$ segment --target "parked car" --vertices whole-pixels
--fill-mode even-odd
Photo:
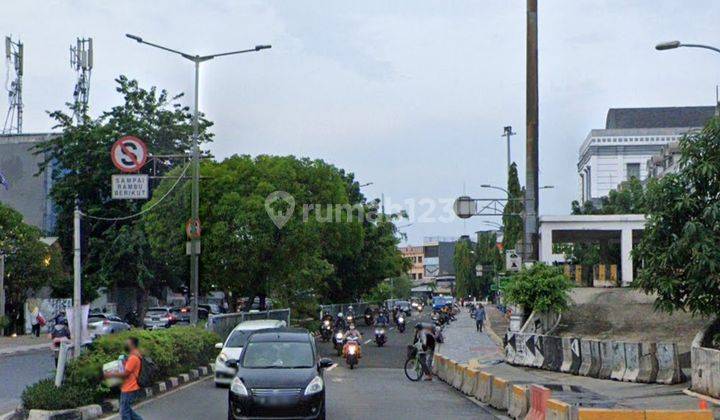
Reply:
[[[192,308],[188,306],[187,307],[175,308],[171,308],[171,313],[176,319],[176,324],[182,324],[189,325],[191,322],[191,316]],[[200,305],[198,307],[198,319],[202,320],[208,318],[208,311]]]
[[[90,313],[88,319],[88,332],[93,339],[99,336],[130,330],[131,326],[116,315],[104,313]]]
[[[260,330],[281,328],[286,327],[286,322],[277,320],[250,320],[238,324],[228,336],[224,343],[217,343],[215,347],[222,350],[217,357],[215,364],[215,382],[216,386],[226,386],[230,384],[236,373],[236,369],[226,365],[227,360],[237,360],[240,356],[249,336],[254,332]]]
[[[284,418],[325,419],[325,386],[323,377],[324,369],[334,364],[331,359],[319,359],[313,336],[305,329],[281,329],[274,331],[258,331],[250,336],[239,360],[229,360],[228,363],[237,367],[237,373],[231,382],[228,406],[228,419],[251,418]]]
[[[214,303],[211,303],[207,304],[199,304],[198,307],[203,309],[207,311],[207,313],[214,315],[220,314],[225,312],[223,308],[219,305]]]
[[[157,329],[168,328],[177,323],[178,319],[176,315],[172,313],[172,309],[168,307],[155,307],[153,308],[149,308],[146,313],[143,322],[143,327],[146,329]]]

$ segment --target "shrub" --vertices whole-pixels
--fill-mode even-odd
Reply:
[[[79,406],[99,401],[112,392],[103,384],[102,371],[103,364],[117,359],[120,355],[125,353],[124,346],[127,339],[133,336],[139,339],[142,354],[153,359],[158,368],[158,380],[186,372],[190,369],[206,364],[216,356],[215,343],[221,341],[217,335],[198,328],[188,327],[174,327],[167,330],[151,331],[133,330],[101,337],[91,344],[79,359],[73,360],[67,365],[64,385],[60,390],[64,389],[79,393],[77,399],[58,396],[58,389],[47,390],[46,379],[27,388],[23,395],[23,403],[27,409],[36,408],[52,410]],[[46,398],[34,398],[39,393]],[[54,388],[53,381],[48,382]],[[25,399],[26,392],[29,396]]]
[[[87,387],[69,384],[63,384],[60,388],[56,388],[52,379],[44,379],[36,383],[27,387],[23,392],[21,398],[24,408],[29,409],[62,410],[92,404],[95,402],[95,396],[93,390]]]
[[[565,311],[569,305],[569,298],[568,293],[572,285],[562,273],[560,268],[538,263],[529,268],[524,268],[518,273],[512,276],[503,283],[501,287],[505,301],[509,303],[523,305],[528,314],[534,310],[541,312],[553,311],[559,313]]]

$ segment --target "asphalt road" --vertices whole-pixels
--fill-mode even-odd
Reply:
[[[383,419],[489,419],[496,418],[488,412],[442,382],[435,380],[431,382],[411,382],[405,377],[403,369],[407,345],[412,341],[412,326],[418,320],[416,316],[411,318],[405,333],[401,335],[395,328],[389,332],[389,340],[383,348],[379,348],[371,341],[363,345],[363,356],[357,368],[351,371],[336,355],[330,343],[317,342],[322,357],[331,357],[337,364],[325,373],[327,419],[364,419],[368,418]],[[146,419],[160,420],[167,419],[227,419],[227,389],[216,389],[212,379],[206,379],[140,404],[137,411]],[[365,341],[373,339],[373,331],[370,327],[359,326]]]
[[[20,397],[25,387],[41,379],[54,375],[54,364],[52,354],[49,350],[39,350],[17,355],[0,356],[0,415],[15,409],[20,402]]]

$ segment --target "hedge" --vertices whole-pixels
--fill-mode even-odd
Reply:
[[[166,330],[149,331],[133,330],[101,337],[92,343],[88,349],[84,351],[79,359],[70,361],[66,368],[65,379],[62,387],[56,388],[50,379],[43,380],[27,387],[22,394],[23,406],[27,409],[59,410],[100,402],[106,397],[118,391],[107,388],[103,383],[102,370],[103,364],[117,359],[123,352],[126,339],[132,336],[139,338],[141,354],[152,358],[158,367],[158,376],[155,380],[162,380],[208,363],[216,356],[215,343],[221,341],[217,335],[198,328],[186,327],[174,327]]]

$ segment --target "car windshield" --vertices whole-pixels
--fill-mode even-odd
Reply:
[[[244,347],[247,341],[247,339],[252,332],[253,331],[247,331],[237,330],[232,332],[225,343],[225,347],[229,347],[233,348]]]
[[[92,323],[104,321],[106,319],[103,317],[89,317],[88,319],[88,323]]]
[[[310,368],[314,366],[313,353],[312,348],[309,342],[252,342],[247,345],[244,351],[242,366],[248,368]]]

